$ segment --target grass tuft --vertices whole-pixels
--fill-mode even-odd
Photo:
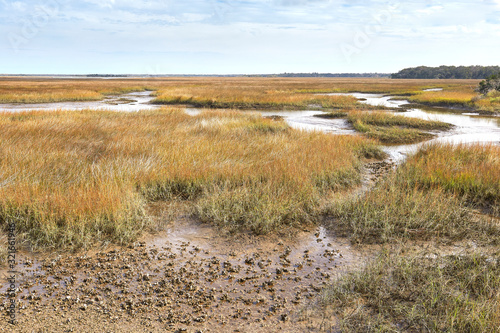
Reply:
[[[500,325],[500,259],[498,255],[490,258],[477,254],[469,254],[458,256],[448,256],[431,259],[424,255],[407,258],[384,253],[360,271],[349,273],[322,291],[320,306],[324,308],[333,308],[340,319],[339,329],[348,332],[498,332]]]
[[[440,188],[448,193],[462,197],[470,205],[489,209],[492,214],[500,217],[500,147],[491,144],[487,145],[478,144],[472,145],[433,144],[424,146],[416,155],[408,159],[401,172],[409,186],[416,186],[427,189]]]

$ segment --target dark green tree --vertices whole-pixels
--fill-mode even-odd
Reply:
[[[423,66],[404,69],[397,73],[391,75],[391,77],[395,79],[485,79],[490,75],[498,73],[500,70],[500,66],[458,66],[460,67],[452,66],[429,67]]]
[[[485,95],[492,91],[500,91],[500,73],[489,76],[487,79],[480,82],[477,91],[482,94]]]

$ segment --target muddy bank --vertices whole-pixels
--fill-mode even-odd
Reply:
[[[322,319],[303,315],[301,311],[308,308],[324,285],[349,268],[364,263],[367,256],[352,248],[346,239],[336,239],[323,228],[299,231],[292,236],[255,237],[242,235],[236,238],[219,235],[217,230],[182,216],[164,232],[146,236],[127,248],[111,247],[76,254],[44,255],[24,254],[19,257],[17,288],[18,325],[6,327],[12,332],[63,332],[127,331],[232,332],[319,331]],[[3,323],[7,322],[6,310],[8,303],[6,292],[7,286],[3,285],[0,289],[2,300],[0,307]],[[166,212],[156,206],[157,218]],[[2,285],[7,272],[2,271]]]

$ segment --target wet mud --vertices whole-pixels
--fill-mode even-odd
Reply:
[[[208,225],[199,223],[184,216],[173,223],[169,229],[154,235],[147,235],[129,247],[113,247],[74,254],[23,254],[19,256],[17,283],[18,326],[5,326],[8,332],[92,332],[97,326],[108,332],[140,331],[205,332],[229,332],[320,331],[325,318],[315,318],[313,313],[305,314],[323,287],[348,269],[365,262],[366,256],[351,248],[348,241],[333,237],[322,227],[297,232],[292,236],[277,236],[259,237],[244,235],[230,237],[222,234]],[[8,305],[7,284],[0,287],[2,321],[7,322],[6,312]],[[2,284],[7,275],[2,271]]]

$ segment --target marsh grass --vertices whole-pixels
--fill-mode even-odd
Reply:
[[[435,135],[426,131],[433,130],[448,130],[454,126],[443,122],[426,120],[406,117],[385,112],[368,112],[352,111],[347,114],[347,118],[354,128],[368,137],[379,141],[386,144],[406,144],[420,142],[433,138]]]
[[[134,113],[118,113],[92,110],[9,113],[0,113],[0,223],[4,226],[11,221],[15,221],[21,238],[29,240],[34,247],[80,247],[104,240],[125,244],[136,238],[140,232],[152,224],[143,207],[149,202],[159,200],[189,200],[197,207],[196,214],[205,221],[225,227],[250,230],[256,233],[264,233],[283,226],[310,222],[324,193],[354,186],[360,182],[362,155],[382,154],[374,142],[358,137],[303,132],[291,129],[284,122],[263,118],[258,114],[229,111],[206,112],[194,117],[185,114],[183,109],[164,108],[160,110]]]
[[[135,78],[104,80],[99,79],[61,79],[0,77],[0,103],[41,103],[102,100],[106,95],[117,95],[130,92],[150,90],[157,97],[155,102],[161,104],[187,104],[199,107],[216,108],[260,109],[288,109],[325,108],[329,109],[344,108],[369,109],[367,105],[358,102],[351,96],[321,96],[320,93],[353,92],[380,93],[398,96],[409,96],[416,103],[431,105],[458,106],[477,109],[485,113],[500,112],[500,103],[497,97],[479,98],[474,90],[480,80],[407,80],[344,78],[262,78],[240,77],[216,78],[193,77],[169,78]],[[443,92],[423,92],[422,89],[442,87]]]
[[[108,95],[118,95],[131,92],[153,90],[159,88],[159,82],[149,80],[98,80],[76,79],[47,79],[33,78],[29,79],[21,78],[0,78],[0,103],[24,103],[26,104],[39,103],[72,102],[93,101],[102,100]]]
[[[404,116],[386,112],[353,112],[348,114],[349,120],[354,121],[360,120],[362,122],[369,125],[382,126],[398,126],[426,130],[444,130],[449,129],[454,126],[452,125],[438,121],[425,120],[416,118],[405,117]]]
[[[491,144],[487,145],[476,144],[472,145],[457,145],[433,144],[422,147],[416,155],[409,158],[401,170],[402,176],[409,185],[427,189],[439,188],[452,195],[456,195],[464,199],[469,205],[487,208],[496,216],[500,216],[500,147]]]
[[[476,332],[494,333],[500,330],[500,258],[497,254],[489,258],[480,254],[468,254],[457,256],[442,256],[435,259],[429,258],[425,253],[417,256],[405,257],[383,253],[375,260],[359,271],[347,274],[323,290],[321,295],[320,308],[333,308],[340,320],[339,329],[346,332]]]
[[[478,110],[483,112],[484,113],[491,113],[496,114],[500,113],[500,92],[495,91],[490,93],[489,92],[488,96],[474,99],[474,103],[475,105]]]
[[[500,230],[473,215],[462,201],[439,190],[422,191],[397,180],[393,176],[386,180],[371,191],[359,198],[347,200],[342,197],[333,202],[327,213],[334,215],[333,227],[344,231],[355,243],[383,243],[397,241],[401,239],[453,241],[460,240],[467,236],[471,237],[474,235],[483,239],[492,236],[496,238],[500,236]]]
[[[495,94],[491,94],[485,97],[480,96],[475,90],[477,85],[465,85],[461,86],[456,86],[447,88],[443,91],[431,92],[416,92],[407,98],[411,102],[431,106],[439,106],[469,110],[475,110],[484,114],[492,114],[500,112],[500,99]]]
[[[353,107],[366,108],[358,102],[356,98],[349,96],[330,96],[310,94],[298,94],[293,91],[284,89],[277,90],[276,87],[254,87],[250,88],[245,85],[235,85],[233,86],[221,86],[217,87],[207,86],[185,87],[181,88],[161,89],[156,93],[157,98],[152,102],[158,104],[180,104],[206,108],[239,109],[281,109],[285,108],[292,109],[323,108],[355,108]]]
[[[474,214],[470,208],[487,207],[491,213],[498,216],[500,186],[499,147],[478,145],[464,146],[443,145],[433,144],[424,147],[384,180],[378,183],[374,189],[357,198],[337,198],[326,212],[336,217],[332,225],[345,231],[357,243],[378,243],[391,242],[403,239],[433,239],[441,241],[455,241],[467,238],[489,244],[498,244],[500,240],[500,225],[494,219]]]
[[[315,115],[315,117],[322,118],[328,118],[332,119],[343,118],[347,118],[348,114],[348,112],[346,111],[341,111],[337,110],[337,111],[326,112],[322,114]]]
[[[91,101],[95,101],[103,99],[105,97],[102,94],[94,91],[78,90],[74,90],[70,91],[48,92],[39,92],[17,93],[4,94],[0,95],[0,103],[23,103],[27,104],[38,103],[51,103],[65,101],[70,102]]]
[[[478,95],[473,90],[469,91],[455,91],[450,91],[421,92],[407,98],[411,102],[415,102],[423,104],[439,106],[457,106],[472,107],[473,105],[472,99]]]

